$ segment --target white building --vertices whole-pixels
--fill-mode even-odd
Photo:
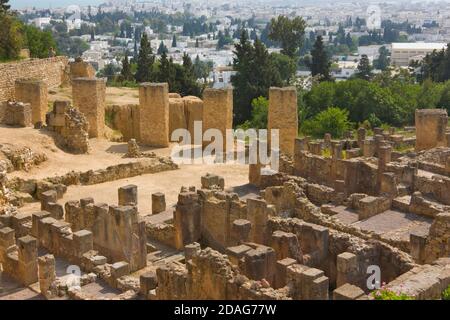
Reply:
[[[391,63],[396,66],[408,66],[411,60],[422,60],[424,56],[428,54],[433,52],[434,50],[438,51],[446,48],[448,46],[444,43],[431,43],[417,42],[415,43],[392,43],[391,59]]]

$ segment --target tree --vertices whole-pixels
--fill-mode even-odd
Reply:
[[[282,86],[281,77],[272,60],[264,44],[257,38],[252,46],[249,40],[248,34],[244,29],[241,34],[239,43],[235,45],[233,64],[233,69],[237,72],[232,77],[231,81],[234,87],[234,107],[235,111],[234,116],[235,124],[241,124],[250,119],[251,115],[251,104],[252,100],[260,96],[267,97],[269,86]]]
[[[138,57],[137,62],[137,70],[135,76],[136,82],[147,82],[153,80],[153,66],[155,59],[155,57],[152,52],[151,46],[146,33],[144,32],[141,38],[140,48]]]
[[[25,41],[25,45],[30,51],[31,57],[36,58],[45,58],[49,56],[49,52],[50,48],[56,48],[56,43],[50,31],[42,31],[36,27],[29,25],[25,25],[23,29]]]
[[[310,67],[312,76],[316,76],[319,75],[323,81],[328,81],[333,80],[331,76],[330,71],[331,64],[328,58],[328,56],[323,44],[322,36],[317,36],[315,43],[311,52],[312,59]]]
[[[195,44],[195,48],[199,48],[199,40],[197,37]]]
[[[175,75],[172,61],[170,59],[169,60],[166,52],[163,52],[159,61],[159,69],[157,73],[157,81],[162,82],[166,82],[169,84],[169,88],[171,92],[176,92],[174,89]]]
[[[319,113],[312,119],[304,121],[303,125],[301,127],[301,131],[307,135],[311,135],[318,138],[323,137],[325,133],[330,133],[333,138],[341,138],[346,130],[350,129],[350,123],[348,119],[349,112],[336,107],[330,107],[325,110]]]
[[[159,55],[163,55],[161,54],[166,53],[167,55],[168,51],[168,50],[163,41],[161,41],[157,51],[158,56]]]
[[[6,14],[1,14],[0,17],[0,60],[10,60],[18,58],[24,41],[22,33],[22,26],[20,22],[13,16]]]
[[[371,65],[367,55],[363,54],[361,58],[357,67],[358,71],[355,73],[356,77],[361,78],[359,79],[370,80],[372,77],[372,71],[373,67]]]
[[[177,40],[175,35],[174,33],[172,40],[172,46],[171,44],[172,48],[176,48],[177,46]]]
[[[0,0],[0,15],[2,14],[6,14],[9,10],[10,9],[10,5],[8,5],[9,0]]]
[[[379,49],[379,55],[378,59],[375,59],[374,62],[374,67],[377,69],[384,71],[388,68],[390,64],[389,53],[385,46],[384,46]]]
[[[292,58],[294,58],[302,45],[304,38],[305,29],[306,25],[305,21],[300,17],[296,17],[292,20],[285,16],[282,15],[271,19],[268,36],[274,41],[279,43],[282,49],[282,53]]]
[[[131,67],[128,58],[128,56],[127,53],[122,61],[121,80],[124,81],[132,81],[133,79],[133,75],[131,71]]]

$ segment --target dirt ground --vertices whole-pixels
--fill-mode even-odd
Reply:
[[[134,184],[138,185],[139,207],[141,214],[145,215],[151,212],[151,193],[162,192],[166,194],[166,202],[168,206],[176,203],[179,192],[182,186],[193,186],[200,187],[200,178],[207,173],[212,173],[225,177],[226,188],[242,188],[248,183],[248,166],[236,164],[217,164],[215,165],[180,165],[180,169],[173,171],[163,172],[114,181],[91,186],[70,186],[66,195],[61,201],[76,200],[86,197],[93,197],[95,201],[111,204],[117,204],[117,189],[128,184]],[[38,130],[30,128],[15,128],[0,126],[0,144],[4,145],[11,144],[30,147],[33,151],[46,153],[48,160],[33,168],[29,172],[17,171],[10,173],[7,177],[20,177],[26,179],[40,179],[53,176],[59,176],[71,171],[85,171],[105,168],[111,165],[136,161],[140,159],[122,158],[127,150],[127,144],[107,141],[106,139],[90,139],[92,150],[90,154],[74,155],[63,151],[56,146],[50,133],[44,130]],[[142,148],[143,151],[152,151],[159,155],[168,156],[171,148],[158,149]],[[38,210],[39,206],[36,202],[25,206],[21,211],[25,212]]]

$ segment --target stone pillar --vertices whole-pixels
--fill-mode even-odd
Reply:
[[[337,273],[336,286],[339,287],[347,283],[354,284],[356,280],[356,276],[358,271],[358,267],[357,256],[353,254],[348,252],[344,252],[337,256]]]
[[[56,190],[47,190],[49,191],[42,192],[40,197],[41,199],[41,210],[46,211],[48,211],[48,204],[51,203],[56,203],[57,201],[57,194]]]
[[[203,132],[209,129],[217,129],[222,133],[223,141],[223,147],[222,151],[225,153],[227,148],[226,143],[226,129],[232,129],[233,121],[233,91],[231,88],[221,89],[213,89],[207,88],[203,93]],[[203,146],[209,145],[211,141],[203,141]]]
[[[275,279],[276,258],[276,254],[273,248],[264,246],[258,246],[257,248],[249,250],[244,253],[244,259],[243,268],[245,275],[251,279],[256,280],[260,280],[265,279],[271,284],[273,284]]]
[[[32,122],[35,126],[38,123],[44,124],[48,110],[48,90],[47,85],[44,81],[40,80],[31,80],[16,80],[15,85],[15,100],[26,103],[30,103],[32,111]]]
[[[410,236],[410,253],[415,262],[421,264],[425,262],[426,258],[426,251],[425,251],[427,240],[427,236],[423,234],[415,233],[411,233]]]
[[[47,299],[52,297],[54,294],[54,283],[56,279],[55,263],[55,259],[53,255],[48,254],[38,258],[38,264],[39,268],[38,271],[39,285],[41,294],[45,296]]]
[[[375,141],[372,139],[368,139],[363,141],[363,148],[362,146],[363,156],[366,157],[372,157],[374,156],[376,147],[375,146]]]
[[[168,87],[168,83],[141,83],[139,90],[139,104],[140,138],[142,143],[154,147],[169,147],[169,108]]]
[[[249,241],[249,237],[251,229],[251,225],[250,221],[243,219],[238,219],[233,221],[232,228],[232,237],[233,241],[236,245],[242,243]]]
[[[72,93],[73,105],[84,114],[89,124],[89,137],[94,138],[103,137],[105,132],[105,110],[106,102],[105,98],[106,90],[106,83],[105,79],[91,78],[77,78],[72,81]]]
[[[8,254],[11,249],[15,247],[15,233],[14,229],[7,227],[3,227],[5,228],[0,229],[0,263],[4,262],[6,259],[6,255]]]
[[[281,231],[276,231],[272,233],[271,246],[277,254],[277,260],[281,260],[285,258],[292,258],[300,262],[302,261],[302,254],[297,236],[294,234]]]
[[[18,247],[18,269],[21,280],[23,284],[27,286],[34,283],[38,281],[37,248],[37,240],[33,237],[29,236],[25,236],[18,239],[17,243]]]
[[[198,201],[198,195],[193,192],[185,192],[179,194],[174,216],[175,238],[176,248],[180,250],[184,248],[184,245],[198,241],[201,236],[201,207]]]
[[[298,262],[294,259],[290,258],[285,258],[276,262],[276,270],[274,288],[276,289],[284,287],[286,284],[287,272],[287,268],[291,265],[295,264]]]
[[[295,87],[287,87],[283,88],[271,87],[269,90],[268,130],[269,128],[268,138],[270,138],[270,129],[279,129],[279,145],[280,153],[283,153],[292,156],[294,155],[294,150],[295,140],[298,134],[297,95]]]
[[[128,186],[120,187],[118,190],[118,205],[121,206],[136,206],[138,203],[138,193],[137,186],[135,185],[126,185]]]
[[[190,244],[185,245],[184,249],[185,255],[185,260],[186,262],[190,260],[195,256],[201,251],[201,247],[199,243],[195,242]]]
[[[140,293],[146,297],[148,296],[150,290],[156,289],[157,285],[157,277],[156,272],[152,271],[150,271],[140,275]]]
[[[357,139],[359,148],[363,149],[363,145],[366,138],[366,129],[362,127],[360,127],[357,131]]]
[[[83,254],[93,249],[93,233],[87,230],[81,230],[73,233],[74,251],[74,255],[78,258],[82,258]]]
[[[166,211],[166,207],[165,194],[159,192],[157,193],[152,194],[152,214],[155,214]]]
[[[416,140],[416,151],[426,150],[431,148],[443,146],[447,146],[446,129],[448,121],[448,117],[446,109],[421,109],[415,111]]]
[[[267,227],[268,215],[267,204],[265,200],[259,199],[252,199],[250,197],[247,201],[247,218],[250,222],[252,227],[250,234],[250,241],[261,244],[267,243]]]
[[[316,141],[317,142],[310,142],[309,145],[309,150],[312,154],[321,156],[322,154],[322,145],[321,143]]]

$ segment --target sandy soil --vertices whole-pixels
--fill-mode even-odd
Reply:
[[[139,104],[139,95],[138,88],[128,88],[106,87],[106,105],[116,105],[135,104]],[[64,88],[56,88],[50,91],[49,96],[49,103],[53,104],[52,103],[56,100],[72,100],[71,94],[72,88],[70,87],[66,87]]]

